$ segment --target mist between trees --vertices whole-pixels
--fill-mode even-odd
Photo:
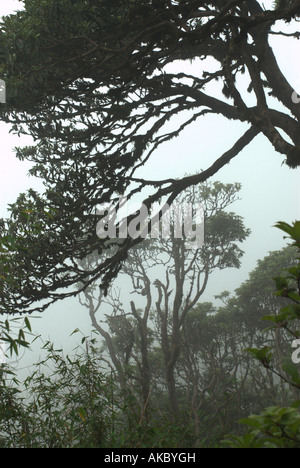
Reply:
[[[3,446],[48,447],[224,447],[223,439],[230,434],[242,434],[246,431],[237,422],[252,413],[258,413],[269,406],[288,406],[299,397],[299,383],[292,385],[287,378],[293,371],[286,365],[291,361],[292,349],[291,330],[296,337],[297,326],[284,325],[267,329],[263,316],[280,317],[281,309],[290,303],[290,297],[275,297],[276,285],[273,278],[277,275],[277,285],[284,268],[297,268],[297,253],[293,245],[272,253],[257,263],[257,267],[233,294],[225,291],[215,298],[216,302],[200,302],[213,270],[239,266],[243,253],[241,249],[242,243],[250,233],[242,219],[229,209],[238,196],[240,185],[216,183],[201,185],[198,190],[188,191],[183,195],[184,200],[192,202],[201,198],[206,214],[205,242],[197,251],[186,248],[187,238],[149,239],[132,249],[119,275],[105,296],[97,284],[91,285],[80,294],[79,301],[89,315],[96,334],[92,337],[83,337],[75,355],[64,356],[62,350],[57,350],[48,341],[43,345],[47,355],[22,385],[24,391],[12,377],[11,385],[3,367],[1,392],[3,396],[1,412]],[[275,349],[272,358],[264,354],[264,364],[254,361],[247,349],[270,349],[270,345]],[[99,253],[95,253],[82,260],[82,267],[89,270],[96,267]],[[289,283],[290,292],[294,290],[296,283]],[[111,249],[117,248],[111,238]],[[283,436],[281,441],[289,445]]]
[[[240,247],[251,231],[245,227],[243,219],[229,209],[238,197],[240,185],[215,182],[184,193],[181,198],[191,203],[201,199],[206,213],[205,243],[196,250],[185,247],[189,239],[172,236],[168,239],[146,239],[132,250],[120,273],[106,296],[96,283],[80,294],[79,301],[89,315],[96,334],[93,338],[83,337],[82,346],[75,355],[65,357],[49,343],[43,344],[47,356],[22,384],[28,399],[26,405],[18,398],[17,382],[7,385],[7,374],[2,382],[3,403],[2,408],[3,445],[58,447],[62,446],[133,447],[145,446],[176,447],[222,447],[222,439],[230,433],[243,434],[244,429],[238,424],[238,420],[272,405],[289,405],[300,396],[298,389],[255,361],[245,350],[274,345],[273,367],[284,373],[285,363],[291,360],[292,343],[289,331],[284,328],[271,328],[265,333],[266,323],[261,320],[267,314],[278,316],[282,307],[290,302],[288,298],[279,298],[274,295],[276,287],[273,277],[282,273],[282,269],[297,265],[296,251],[293,245],[271,253],[260,261],[247,280],[232,294],[226,291],[216,297],[216,302],[200,302],[213,270],[234,267],[238,269],[243,253]],[[82,267],[89,270],[96,267],[100,255],[96,252],[82,261]],[[10,397],[12,406],[3,407]],[[110,238],[111,249],[118,248]]]
[[[2,447],[221,447],[229,445],[246,448],[270,447],[299,448],[300,433],[299,400],[299,369],[291,360],[294,341],[299,339],[300,270],[299,266],[300,224],[278,223],[293,245],[262,259],[246,281],[235,291],[220,293],[213,303],[201,301],[214,271],[240,267],[243,241],[251,234],[243,218],[230,210],[240,189],[240,183],[208,182],[251,145],[259,135],[287,168],[295,172],[300,165],[299,108],[298,94],[281,69],[271,42],[275,38],[299,40],[300,0],[278,1],[267,7],[257,0],[204,1],[196,0],[25,0],[23,9],[2,19],[0,27],[0,117],[14,134],[31,137],[32,145],[16,148],[16,157],[31,163],[30,175],[43,182],[43,191],[27,190],[10,205],[8,218],[0,220],[0,314],[9,318],[1,320],[1,338],[10,353],[29,347],[28,336],[33,333],[29,315],[42,312],[64,299],[77,298],[88,314],[98,339],[82,337],[84,349],[66,357],[48,341],[42,346],[47,355],[21,385],[8,366],[0,364],[0,442]],[[190,236],[183,230],[179,237],[171,219],[167,237],[144,236],[151,226],[151,206],[162,203],[167,205],[202,204],[205,216],[205,241],[189,249]],[[152,167],[155,154],[194,124],[199,125],[197,162],[193,174],[185,175],[191,169],[188,151],[170,156],[167,174],[160,174],[160,160]],[[108,216],[97,233],[97,207],[108,205],[118,215],[122,196],[132,201],[137,195],[147,212],[143,219],[131,213],[125,219],[133,234],[123,238],[122,223],[112,226]],[[203,127],[209,116],[233,125],[231,142],[213,148],[211,135],[217,135],[213,124],[207,146],[213,150],[206,159]],[[16,335],[10,322],[22,320]],[[162,230],[163,220],[161,211],[156,222]],[[173,170],[177,165],[183,170],[178,178]],[[277,190],[289,191],[283,180]],[[259,160],[252,183],[261,169]],[[241,417],[250,430],[238,423]]]

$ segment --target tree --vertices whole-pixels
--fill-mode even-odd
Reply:
[[[188,314],[183,328],[182,345],[182,352],[177,365],[177,372],[183,382],[182,394],[189,394],[185,399],[189,402],[190,414],[194,421],[196,437],[201,441],[209,433],[209,442],[214,437],[222,437],[226,433],[241,430],[236,421],[252,412],[259,412],[271,404],[289,404],[295,396],[292,390],[268,370],[253,361],[245,349],[257,347],[262,348],[275,344],[273,360],[278,370],[289,356],[291,344],[289,334],[285,333],[282,327],[270,330],[267,323],[261,318],[270,313],[278,315],[282,306],[287,305],[287,299],[275,297],[276,286],[272,276],[279,276],[283,270],[297,263],[294,246],[288,246],[279,251],[274,251],[257,263],[257,267],[249,273],[249,278],[231,295],[227,290],[215,298],[223,302],[218,306],[212,303],[198,303]]]
[[[14,131],[31,135],[37,144],[17,150],[18,157],[35,163],[31,173],[45,180],[44,194],[27,193],[24,205],[38,207],[39,214],[50,206],[55,210],[54,218],[45,220],[43,232],[37,237],[21,235],[22,252],[14,252],[14,269],[27,272],[15,288],[5,285],[1,298],[2,308],[12,313],[45,309],[50,304],[63,297],[73,296],[79,293],[73,286],[79,282],[86,288],[97,279],[105,291],[118,272],[130,249],[143,239],[126,238],[111,257],[107,258],[93,271],[81,271],[79,260],[98,249],[101,253],[106,247],[95,234],[95,207],[112,202],[118,209],[119,193],[130,197],[152,189],[150,195],[143,195],[147,208],[162,197],[170,204],[187,188],[207,180],[238,154],[260,133],[264,135],[276,151],[284,156],[288,167],[295,168],[300,164],[299,106],[292,97],[296,93],[279,68],[268,40],[281,20],[292,23],[299,15],[300,0],[281,4],[272,10],[265,10],[257,0],[237,0],[210,2],[199,0],[125,0],[24,0],[24,10],[5,18],[1,24],[0,43],[1,47],[0,74],[7,84],[7,103],[2,105],[2,119],[12,124]],[[149,160],[159,146],[177,136],[190,124],[208,114],[214,114],[243,124],[245,129],[234,145],[213,162],[209,168],[179,179],[147,180],[138,177],[138,169]],[[170,65],[179,61],[202,62],[202,73],[171,72]],[[13,227],[19,234],[23,221],[14,214],[4,225],[8,232]],[[205,86],[219,83],[224,98],[213,97],[205,90]],[[238,88],[242,77],[246,80],[253,105],[247,105],[248,92],[244,96]],[[180,123],[170,129],[167,124],[179,115]],[[273,108],[270,96],[280,101],[280,110]],[[22,210],[24,200],[16,204],[14,211]],[[296,32],[289,35],[299,37]]]
[[[195,249],[188,249],[188,237],[175,238],[175,219],[171,221],[171,237],[166,239],[150,239],[142,246],[137,246],[131,250],[127,259],[122,268],[120,281],[122,286],[120,294],[116,294],[114,282],[107,298],[95,287],[87,288],[84,292],[81,301],[89,310],[93,325],[100,333],[105,340],[113,369],[117,371],[121,388],[125,391],[126,387],[135,382],[141,395],[141,414],[145,415],[150,399],[154,382],[157,378],[161,379],[162,384],[167,390],[169,405],[174,415],[178,415],[180,409],[178,401],[178,382],[176,378],[176,367],[180,355],[184,352],[182,348],[183,338],[182,334],[188,313],[197,304],[205,290],[211,272],[217,269],[239,267],[242,252],[238,244],[248,236],[250,231],[246,229],[241,217],[225,210],[236,199],[240,184],[223,184],[216,182],[212,184],[207,183],[195,190],[187,190],[178,201],[182,207],[183,201],[195,206],[200,199],[204,205],[206,214],[205,233],[205,243]],[[157,350],[161,350],[163,376],[153,362],[153,357]],[[124,285],[129,281],[132,287],[133,299],[126,305],[123,289],[128,290]],[[97,263],[98,257],[86,259],[85,266],[88,270]],[[102,324],[99,314],[106,311],[106,324]]]
[[[46,352],[45,358],[40,362],[36,363],[28,376],[21,381],[8,382],[7,369],[4,373],[0,367],[0,390],[1,394],[0,409],[0,448],[102,448],[118,442],[122,438],[124,429],[124,407],[119,407],[118,395],[110,375],[105,375],[101,368],[101,356],[95,346],[95,338],[89,339],[83,336],[82,345],[77,348],[72,356],[64,356],[62,349],[56,349],[52,343],[45,342],[43,348]]]
[[[281,275],[274,278],[276,286],[276,296],[288,300],[288,304],[275,313],[273,312],[263,318],[271,323],[271,328],[278,330],[283,330],[288,334],[290,341],[290,346],[298,348],[295,352],[291,353],[289,358],[279,366],[274,358],[277,346],[275,341],[274,346],[265,346],[261,348],[248,348],[249,353],[265,368],[293,390],[296,401],[289,406],[282,407],[278,406],[272,406],[267,408],[261,413],[257,415],[253,414],[239,421],[251,429],[242,437],[232,436],[224,442],[234,448],[300,448],[300,425],[299,402],[300,380],[299,368],[295,365],[299,363],[298,359],[300,339],[299,325],[300,313],[300,266],[299,262],[300,240],[300,222],[296,221],[291,225],[284,222],[279,222],[275,225],[287,234],[292,246],[296,249],[297,263],[293,262],[291,266],[283,271]]]
[[[276,288],[274,277],[281,275],[283,270],[297,264],[294,247],[289,245],[278,251],[269,252],[269,254],[257,262],[257,266],[249,275],[248,279],[235,291],[237,300],[242,307],[242,312],[245,320],[251,321],[258,327],[260,322],[263,329],[265,324],[260,320],[266,315],[272,313],[274,314],[279,313],[280,308],[287,303],[285,298],[279,298],[275,296]]]
[[[0,320],[0,367],[5,361],[7,351],[11,356],[14,352],[17,356],[20,348],[27,348],[29,344],[25,336],[26,332],[31,332],[31,325],[28,317],[23,318],[21,317],[17,317],[10,320]],[[18,241],[16,240],[12,232],[5,235],[0,236],[0,278],[1,280],[0,289],[4,283],[14,287],[16,282],[16,277],[13,276],[11,266],[10,268],[12,254],[17,248]],[[37,227],[32,226],[32,230]],[[25,212],[22,215],[27,216]],[[2,357],[4,362],[2,364]],[[17,325],[17,330],[15,329]]]

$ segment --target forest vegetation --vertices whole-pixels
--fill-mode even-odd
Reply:
[[[209,302],[201,300],[213,272],[241,266],[242,246],[250,232],[245,219],[231,211],[241,185],[210,180],[259,136],[263,136],[276,156],[293,171],[300,166],[299,97],[280,69],[269,39],[274,35],[299,39],[300,0],[276,1],[269,10],[256,0],[219,0],[214,2],[195,0],[24,0],[24,9],[3,18],[0,24],[0,76],[6,84],[6,102],[0,102],[0,117],[15,134],[31,136],[32,145],[15,149],[19,160],[31,162],[30,174],[43,182],[44,191],[27,190],[9,207],[9,217],[0,220],[0,337],[7,345],[8,353],[17,353],[36,339],[30,317],[67,298],[77,298],[90,317],[93,335],[80,337],[77,353],[67,355],[48,341],[42,345],[45,356],[21,382],[11,366],[0,364],[0,448],[226,448],[300,448],[300,384],[298,352],[300,345],[300,221],[276,223],[290,243],[281,250],[268,253],[235,291],[224,291]],[[197,121],[198,127],[209,114],[237,125],[235,144],[214,156],[208,168],[201,169],[201,148],[197,173],[161,179],[158,166],[156,179],[141,178],[139,170],[152,161],[154,153]],[[177,237],[172,222],[168,238],[120,236],[122,224],[117,215],[114,238],[96,235],[100,207],[109,205],[119,215],[123,196],[132,201],[138,196],[148,215],[137,225],[147,231],[153,220],[152,206],[203,205],[205,214],[205,243],[189,250],[187,234]],[[163,207],[154,215],[159,225],[163,222]],[[128,224],[134,222],[139,210],[126,216]],[[190,74],[177,64],[190,63]],[[209,90],[213,84],[219,90],[213,96]],[[241,79],[248,85],[240,88]],[[187,153],[185,169],[189,170]]]

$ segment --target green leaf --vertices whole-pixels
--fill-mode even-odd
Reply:
[[[25,324],[27,328],[30,332],[32,331],[30,322],[28,318],[26,316],[25,320]]]
[[[239,423],[244,424],[248,426],[252,427],[256,429],[260,429],[262,424],[261,421],[258,420],[256,415],[251,415],[247,418],[243,418],[239,420]]]
[[[287,306],[282,308],[281,310],[281,314],[287,316],[285,317],[289,320],[299,319],[300,317],[300,304],[290,304]]]
[[[255,359],[259,360],[261,362],[265,365],[268,365],[270,362],[273,354],[272,349],[273,348],[267,347],[263,347],[262,349],[252,348],[248,348],[244,350],[246,351],[253,355]]]
[[[300,221],[296,221],[291,225],[287,224],[289,223],[283,222],[279,222],[275,224],[275,228],[276,227],[287,233],[291,239],[295,240],[295,245],[300,246]]]
[[[290,362],[283,364],[282,369],[290,376],[291,376],[293,382],[298,385],[299,383],[300,385],[300,377],[299,373],[298,368],[294,363]]]
[[[287,288],[288,286],[288,281],[285,277],[279,276],[273,278],[275,282],[277,290],[283,290]]]

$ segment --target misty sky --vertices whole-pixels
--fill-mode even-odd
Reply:
[[[207,300],[226,289],[233,290],[246,279],[249,271],[255,268],[257,260],[265,256],[270,251],[282,248],[286,243],[281,232],[272,226],[278,221],[292,222],[300,218],[299,168],[295,171],[282,164],[284,158],[276,152],[263,136],[259,136],[241,153],[212,179],[226,182],[238,182],[242,183],[241,200],[232,205],[231,209],[244,217],[246,227],[250,228],[252,232],[249,238],[242,246],[245,253],[241,269],[236,271],[232,270],[215,274],[210,282],[205,298]],[[245,127],[238,123],[227,122],[223,117],[206,116],[202,121],[198,121],[186,129],[179,139],[173,140],[167,145],[160,148],[152,157],[150,165],[144,169],[147,173],[147,178],[156,177],[159,169],[158,178],[181,177],[186,173],[192,173],[206,168],[232,146],[235,141],[243,134]],[[31,143],[29,138],[20,138],[9,133],[9,126],[0,122],[0,217],[6,215],[7,204],[14,202],[18,194],[31,187],[42,191],[42,183],[28,176],[29,163],[17,161],[13,151],[14,146],[21,146]],[[90,329],[88,312],[73,300],[55,305],[45,313],[42,318],[35,321],[34,329],[56,341],[59,346],[63,345],[72,331],[79,326],[85,332]],[[286,38],[276,38],[271,42],[282,70],[292,85],[300,92],[299,60],[300,54],[300,42]],[[0,16],[11,13],[22,4],[16,0],[0,0]],[[267,8],[272,2],[263,2]]]

